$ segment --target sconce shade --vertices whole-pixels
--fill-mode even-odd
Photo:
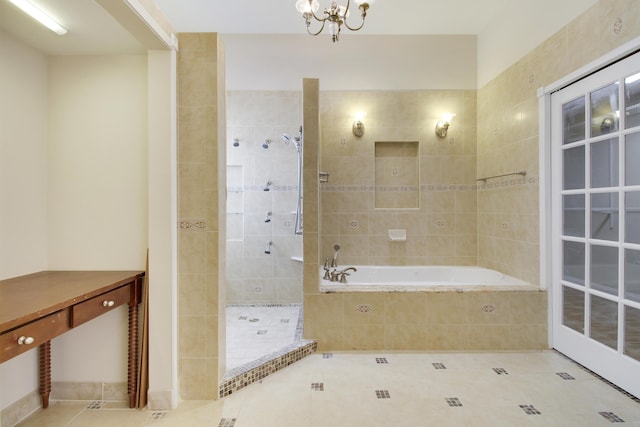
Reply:
[[[437,123],[435,128],[435,132],[438,137],[443,138],[447,136],[448,129],[451,121],[455,114],[449,113],[445,113],[442,117]]]
[[[356,120],[353,124],[352,130],[354,135],[358,137],[362,137],[363,136],[365,131],[365,127],[362,121],[360,120]]]

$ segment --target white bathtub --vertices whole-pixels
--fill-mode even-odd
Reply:
[[[346,283],[334,282],[322,279],[325,270],[320,269],[320,288],[321,292],[382,291],[388,292],[399,291],[432,291],[439,292],[454,291],[458,292],[471,291],[516,290],[537,290],[538,287],[516,278],[504,274],[497,271],[479,267],[449,266],[355,266],[358,271],[351,271]],[[345,265],[338,268],[339,271],[350,266]]]

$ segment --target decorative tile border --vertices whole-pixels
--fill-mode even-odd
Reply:
[[[205,220],[179,220],[178,223],[178,228],[179,230],[202,231],[206,231],[207,225]]]
[[[507,187],[512,187],[528,185],[538,185],[539,178],[533,176],[517,179],[510,179],[496,180],[493,182],[474,184],[425,184],[418,186],[379,186],[357,185],[324,185],[320,187],[320,192],[332,192],[355,191],[365,192],[366,191],[391,192],[416,192],[418,189],[423,192],[456,191],[476,191],[488,190]]]
[[[541,415],[541,412],[538,410],[532,405],[519,405],[520,408],[528,415]]]
[[[390,394],[388,390],[375,390],[376,396],[379,399],[391,399]]]
[[[284,348],[279,351],[263,357],[255,361],[229,371],[225,376],[219,388],[219,397],[222,398],[227,396],[292,364],[315,352],[318,344],[316,340],[304,340],[292,344]]]

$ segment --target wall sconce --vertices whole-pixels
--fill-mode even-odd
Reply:
[[[366,113],[362,112],[359,112],[355,114],[354,120],[352,128],[353,134],[357,137],[361,137],[364,135],[365,131],[365,127],[363,122],[362,121]]]
[[[435,132],[437,136],[441,138],[445,138],[447,134],[450,123],[455,114],[451,113],[445,113],[442,117],[437,123],[435,128]]]

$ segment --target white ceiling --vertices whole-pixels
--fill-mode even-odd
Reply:
[[[126,31],[94,0],[31,0],[35,4],[55,18],[70,31],[65,35],[59,36],[42,27],[6,0],[0,0],[0,30],[48,54],[100,54],[144,51],[142,45]],[[295,8],[295,0],[155,0],[157,5],[178,32],[217,32],[223,34],[305,34],[304,22]],[[515,1],[527,2],[531,0],[377,0],[369,10],[365,26],[358,34],[478,34],[504,6]],[[351,15],[352,23],[357,23],[360,14],[355,9]],[[328,7],[330,0],[319,0],[322,8]],[[339,0],[343,5],[347,0]]]

